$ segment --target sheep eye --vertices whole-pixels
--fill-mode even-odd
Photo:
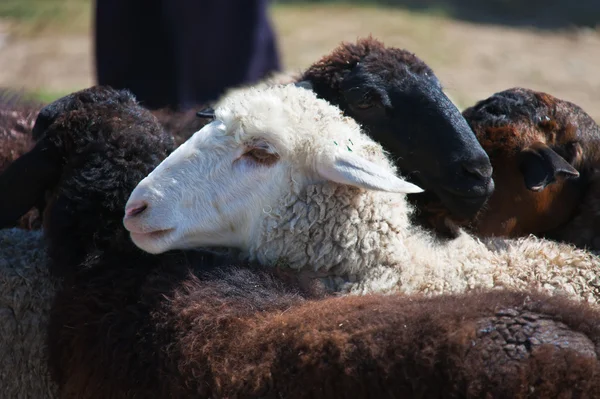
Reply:
[[[373,102],[371,101],[367,101],[369,102],[363,102],[355,104],[354,106],[359,109],[368,109],[372,107],[373,106]]]
[[[243,156],[247,159],[252,161],[258,164],[267,165],[271,165],[275,163],[279,159],[279,155],[273,152],[270,148],[257,147],[253,147],[246,152]]]
[[[369,110],[375,107],[380,104],[379,98],[375,95],[371,94],[367,94],[356,100],[350,103],[351,108],[358,110],[364,111]]]
[[[344,92],[344,96],[346,101],[351,108],[358,110],[366,110],[371,108],[376,105],[376,101],[378,98],[378,94],[371,90],[366,90],[356,87]]]

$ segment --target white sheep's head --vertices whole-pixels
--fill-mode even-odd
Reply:
[[[182,249],[209,246],[223,246],[246,249],[260,232],[261,219],[288,195],[299,193],[310,184],[345,184],[365,189],[401,193],[421,193],[420,188],[397,177],[381,147],[366,136],[352,119],[343,117],[337,108],[323,100],[317,99],[313,92],[291,85],[259,89],[251,88],[238,91],[224,98],[215,111],[215,120],[196,133],[169,156],[134,189],[126,206],[124,223],[137,247],[151,253],[159,253],[173,249]]]

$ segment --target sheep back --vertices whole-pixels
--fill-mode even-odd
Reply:
[[[46,342],[49,310],[57,287],[55,282],[50,278],[46,263],[46,257],[41,233],[14,228],[0,230],[0,354],[0,384],[2,397],[19,399],[32,398],[56,398],[56,386],[50,379],[47,366],[47,355]]]

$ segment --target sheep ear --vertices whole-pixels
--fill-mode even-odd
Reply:
[[[311,82],[308,80],[304,80],[294,83],[294,84],[296,87],[300,87],[309,90],[313,91],[313,86]]]
[[[18,158],[0,175],[0,228],[14,226],[18,219],[43,199],[46,190],[56,185],[61,173],[60,155],[56,147],[47,140],[40,140],[32,150]]]
[[[215,112],[213,108],[212,107],[208,107],[204,109],[197,112],[196,115],[197,117],[204,118],[214,118],[215,114]]]
[[[520,153],[520,170],[523,176],[525,185],[529,190],[536,191],[542,191],[546,187],[556,181],[558,177],[569,178],[575,178],[579,176],[579,172],[569,163],[562,157],[549,147],[542,143],[535,143]]]
[[[39,112],[33,127],[32,130],[32,136],[34,140],[39,140],[48,129],[56,120],[61,115],[68,111],[68,110],[76,107],[82,103],[77,101],[76,93],[72,93],[57,100],[43,107]]]
[[[316,167],[317,171],[322,177],[334,182],[372,190],[402,193],[419,193],[425,191],[414,184],[404,181],[391,172],[374,163],[363,158],[351,152],[338,151],[335,155],[324,157],[318,161]]]

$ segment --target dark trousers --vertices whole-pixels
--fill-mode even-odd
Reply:
[[[96,0],[95,39],[97,84],[130,89],[145,106],[152,109],[169,106],[178,109],[185,109],[217,99],[229,87],[256,82],[271,72],[280,70],[280,63],[275,36],[267,14],[268,0]]]

